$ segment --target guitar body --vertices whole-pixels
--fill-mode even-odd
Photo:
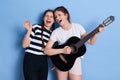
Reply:
[[[63,54],[63,53],[55,55],[54,55],[50,57],[53,63],[59,70],[63,71],[67,71],[71,69],[77,57],[79,57],[85,54],[86,50],[86,46],[84,44],[77,49],[75,49],[75,51],[70,54]],[[76,37],[72,37],[68,39],[65,43],[66,44],[59,45],[53,48],[56,48],[54,49],[64,48],[66,46],[73,46],[74,48],[74,45],[72,45],[80,41],[80,38]],[[62,55],[67,62],[66,64],[60,57],[60,55]]]

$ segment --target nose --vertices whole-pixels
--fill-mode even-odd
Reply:
[[[50,17],[50,16],[48,16],[47,18],[49,21]]]
[[[58,21],[59,21],[58,17],[56,15],[55,20]]]

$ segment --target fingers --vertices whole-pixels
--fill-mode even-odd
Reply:
[[[29,26],[30,22],[31,21],[26,20],[28,21],[25,21],[23,25],[24,27]]]
[[[32,25],[30,21],[29,22],[28,20],[24,22],[23,26],[29,31],[32,29]]]
[[[104,27],[99,27],[99,32],[103,32],[104,31]]]
[[[69,46],[65,46],[64,49],[64,53],[66,54],[70,54],[72,50],[71,49]]]
[[[52,66],[51,70],[55,70],[57,68],[54,66]]]

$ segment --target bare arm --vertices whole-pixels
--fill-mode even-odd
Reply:
[[[22,43],[22,47],[25,48],[29,46],[30,44],[30,39],[29,41],[30,34],[32,30],[32,26],[30,22],[29,21],[25,21],[23,25],[26,29],[27,31],[27,32],[24,37]]]
[[[58,49],[53,49],[52,47],[54,43],[52,40],[49,40],[44,50],[44,53],[49,56],[58,54],[62,53],[66,54],[70,54],[71,50],[70,47],[66,46],[64,48]]]

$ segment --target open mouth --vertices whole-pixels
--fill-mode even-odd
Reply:
[[[51,21],[46,21],[47,23],[51,23]]]
[[[59,20],[58,23],[60,24],[62,21],[63,20]]]

